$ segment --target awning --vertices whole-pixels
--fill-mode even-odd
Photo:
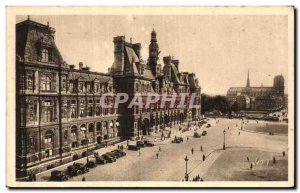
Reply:
[[[110,121],[110,127],[114,126],[113,125],[112,121],[111,123]]]
[[[80,130],[82,131],[86,131],[86,128],[85,127],[81,127]]]

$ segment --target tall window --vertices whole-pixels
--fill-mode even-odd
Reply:
[[[32,89],[33,83],[33,79],[31,75],[27,77],[27,89]]]
[[[49,60],[49,53],[48,49],[42,49],[42,61],[44,62],[48,62]]]
[[[69,91],[72,92],[73,92],[73,88],[74,90],[73,86],[73,82],[70,82],[69,85]]]
[[[47,91],[51,90],[51,78],[48,76],[46,76],[43,81],[42,84],[42,90],[46,90]]]
[[[47,109],[47,110],[44,111],[44,118],[45,122],[52,122],[52,110]]]

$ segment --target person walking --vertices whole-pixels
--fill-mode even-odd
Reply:
[[[192,156],[194,152],[194,151],[193,147],[191,150]]]
[[[251,171],[253,168],[253,164],[251,162],[250,167]]]
[[[159,152],[161,152],[161,147],[159,145]]]
[[[248,156],[247,159],[248,163],[250,160]]]
[[[85,177],[83,175],[82,181],[85,181]]]
[[[159,156],[159,155],[157,152],[156,154],[157,160]]]
[[[203,153],[202,159],[203,157],[203,161],[205,161],[205,157],[206,158],[204,154]]]
[[[200,148],[203,153],[203,148],[201,144],[201,148]]]
[[[273,158],[273,164],[276,164],[276,160],[274,155]]]
[[[282,152],[284,158],[285,155],[285,151]]]

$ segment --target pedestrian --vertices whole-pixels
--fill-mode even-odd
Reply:
[[[200,181],[203,181],[203,179],[202,177]]]
[[[251,171],[253,168],[253,164],[251,162],[250,167]]]
[[[203,157],[203,161],[205,161],[205,157],[206,158],[204,154],[203,153],[202,159]]]
[[[159,145],[159,152],[161,152],[161,147]]]
[[[193,147],[191,150],[192,156],[194,152],[194,151]]]
[[[187,142],[189,139],[189,137],[187,137]]]
[[[201,148],[200,148],[203,153],[203,148],[201,144]]]
[[[159,155],[157,152],[156,154],[157,160]]]
[[[283,156],[285,156],[285,151],[282,152]]]
[[[240,135],[240,132],[238,132],[238,135]]]
[[[85,177],[83,175],[82,181],[85,181]]]
[[[273,164],[277,163],[276,162],[275,156],[273,156]]]
[[[250,160],[248,156],[247,159],[248,163]]]
[[[143,140],[143,136],[142,135],[141,140]]]
[[[120,149],[120,146],[118,144],[117,149]]]

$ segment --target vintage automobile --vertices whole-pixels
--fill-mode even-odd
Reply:
[[[107,152],[106,154],[111,156],[112,157],[117,160],[117,159],[121,157],[121,155],[114,152]]]
[[[106,164],[107,163],[106,158],[105,160],[103,156],[97,156],[96,159],[96,163],[99,164]]]
[[[202,136],[206,136],[207,135],[207,131],[203,131],[202,134]]]
[[[96,161],[90,161],[85,165],[89,168],[95,168],[97,166],[95,162]]]
[[[138,141],[137,140],[136,145],[141,148],[145,147],[145,145],[143,141]]]
[[[136,151],[140,150],[140,147],[136,145],[128,145],[128,150],[132,150]]]
[[[117,160],[115,158],[108,154],[104,154],[102,155],[103,157],[106,161],[106,162],[111,163],[115,162]]]
[[[73,166],[82,172],[83,174],[89,172],[89,169],[85,164],[81,163],[73,163]]]
[[[112,150],[111,153],[118,155],[119,158],[124,156],[127,154],[125,152],[119,149],[115,149],[117,150]]]
[[[69,176],[62,171],[55,170],[51,172],[51,175],[49,180],[52,181],[67,181],[69,177]]]
[[[201,136],[198,132],[194,132],[194,136],[193,134],[194,138],[200,138]]]
[[[173,143],[181,143],[183,141],[179,138],[176,138],[171,141]]]
[[[82,174],[82,171],[77,168],[73,165],[71,165],[67,167],[67,172],[70,177],[77,176]]]
[[[148,140],[145,140],[144,142],[145,146],[149,147],[153,147],[154,145],[155,144]]]

